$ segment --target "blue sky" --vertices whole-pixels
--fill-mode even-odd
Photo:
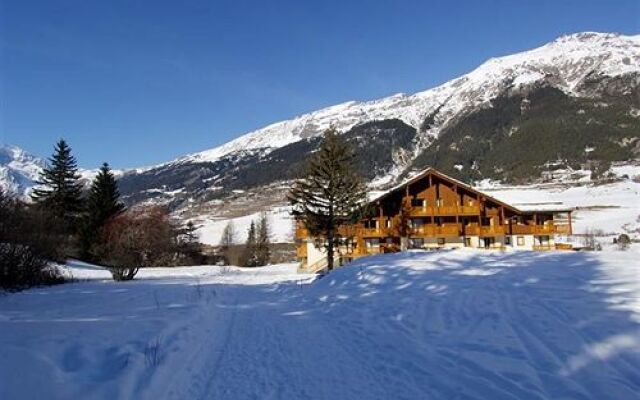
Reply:
[[[104,160],[119,168],[147,165],[166,161],[183,154],[215,147],[248,131],[313,110],[349,100],[368,100],[400,92],[410,93],[430,88],[473,69],[485,59],[537,47],[563,34],[584,31],[602,31],[635,34],[640,33],[640,0],[582,1],[246,1],[174,1],[0,0],[0,94],[0,142],[18,145],[38,155],[49,156],[54,142],[62,136],[70,142],[82,167],[92,168]]]

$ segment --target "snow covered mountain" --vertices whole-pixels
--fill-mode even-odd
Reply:
[[[489,178],[506,182],[523,182],[541,176],[541,166],[552,163],[562,168],[579,168],[586,163],[601,164],[604,171],[612,161],[640,160],[640,36],[586,32],[561,37],[539,48],[508,56],[490,59],[469,73],[437,87],[410,95],[399,94],[373,101],[344,103],[299,116],[246,134],[222,146],[182,157],[163,164],[123,172],[119,180],[121,191],[129,203],[164,202],[179,210],[192,208],[195,214],[218,214],[221,203],[232,216],[246,215],[283,202],[283,193],[298,167],[318,146],[322,132],[333,124],[361,154],[358,167],[374,188],[385,188],[418,168],[432,166],[466,181]],[[43,163],[15,148],[4,147],[0,157],[0,185],[15,193],[26,194]],[[227,207],[243,202],[237,210],[229,211]],[[82,174],[91,177],[91,171]]]
[[[345,131],[362,122],[390,119],[398,119],[413,127],[419,128],[426,117],[433,116],[433,124],[421,133],[421,139],[438,136],[439,131],[462,112],[487,103],[508,89],[515,89],[541,82],[547,82],[567,93],[578,96],[591,94],[594,88],[589,84],[594,78],[611,78],[640,72],[640,35],[629,36],[607,33],[586,32],[561,37],[554,41],[536,49],[508,56],[490,59],[468,74],[437,87],[411,95],[399,94],[377,100],[365,102],[351,101],[299,116],[293,119],[276,123],[242,136],[220,147],[182,157],[171,163],[218,161],[225,155],[253,150],[259,150],[265,153],[292,143],[319,135],[332,124],[340,131]]]
[[[508,56],[490,59],[469,73],[435,88],[409,95],[400,94],[373,101],[344,103],[273,124],[242,136],[217,148],[184,156],[164,164],[126,173],[120,181],[122,191],[131,202],[159,200],[172,203],[176,208],[225,199],[239,191],[263,192],[265,187],[277,187],[292,178],[297,166],[317,147],[321,133],[331,125],[343,132],[347,140],[355,144],[363,158],[360,167],[373,186],[390,185],[414,169],[431,165],[466,180],[488,178],[509,181],[523,180],[540,174],[539,166],[552,161],[563,160],[574,167],[586,162],[609,162],[640,158],[640,35],[632,36],[604,33],[585,32],[561,37],[539,48]]]
[[[39,173],[46,163],[40,158],[28,153],[17,147],[9,145],[4,145],[0,147],[0,188],[6,192],[20,197],[24,197],[28,195],[36,180],[38,179]]]
[[[39,174],[46,165],[46,161],[39,157],[29,153],[18,146],[8,145],[0,145],[0,189],[9,194],[26,200],[39,177]],[[78,169],[81,181],[86,185],[90,183],[94,176],[98,173],[98,169]],[[118,176],[123,172],[119,170],[113,170],[114,174]]]

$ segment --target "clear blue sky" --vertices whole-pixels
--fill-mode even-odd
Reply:
[[[400,92],[410,93],[430,88],[473,69],[486,59],[536,47],[560,35],[588,30],[636,34],[640,32],[640,0],[580,1],[274,1],[178,1],[0,0],[1,64],[0,142],[14,144],[41,156],[49,156],[54,142],[62,136],[70,142],[82,167],[96,167],[103,159],[116,167],[131,167],[158,163],[183,154],[212,148],[251,130],[316,109],[349,100],[368,100]]]

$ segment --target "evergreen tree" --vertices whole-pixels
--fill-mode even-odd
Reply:
[[[324,134],[323,141],[318,151],[311,156],[302,172],[302,177],[295,182],[288,196],[290,202],[293,207],[293,215],[303,223],[313,237],[324,239],[317,242],[327,251],[327,266],[330,271],[333,267],[335,248],[342,241],[337,231],[339,226],[353,222],[366,199],[366,193],[364,184],[355,167],[355,153],[348,143],[338,137],[334,128],[329,128]]]
[[[270,250],[269,227],[268,218],[266,213],[261,213],[259,221],[257,226],[256,249],[256,253],[257,265],[262,266],[267,265],[270,260]]]
[[[47,167],[43,169],[37,182],[39,186],[33,190],[32,197],[35,203],[41,206],[55,217],[63,219],[68,228],[72,227],[73,220],[77,217],[82,207],[82,202],[81,197],[82,187],[75,157],[71,155],[71,149],[64,139],[60,139],[55,146],[54,153],[49,160]]]
[[[196,226],[192,221],[188,221],[186,225],[178,230],[178,243],[177,250],[182,259],[182,262],[193,264],[199,264],[205,261],[205,258],[202,252],[202,247],[199,241],[199,237],[196,231]]]
[[[115,178],[108,164],[104,163],[93,181],[85,203],[85,211],[82,222],[80,243],[82,256],[88,257],[92,246],[96,243],[101,229],[109,219],[123,212],[125,206],[119,201],[120,195]]]
[[[252,221],[248,233],[247,240],[245,245],[244,256],[244,263],[243,263],[245,267],[254,267],[258,265],[257,261],[257,244],[256,227],[254,221]]]

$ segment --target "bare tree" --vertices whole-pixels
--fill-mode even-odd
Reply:
[[[233,223],[230,219],[227,223],[223,231],[221,239],[219,245],[224,261],[227,265],[231,263],[231,252],[236,240],[236,235],[235,228]]]
[[[115,280],[130,280],[134,278],[140,268],[154,266],[165,263],[176,255],[176,239],[177,233],[170,221],[168,213],[160,206],[140,209],[130,210],[117,216],[110,220],[102,231],[101,242],[97,253],[100,255],[101,261],[107,265]]]

